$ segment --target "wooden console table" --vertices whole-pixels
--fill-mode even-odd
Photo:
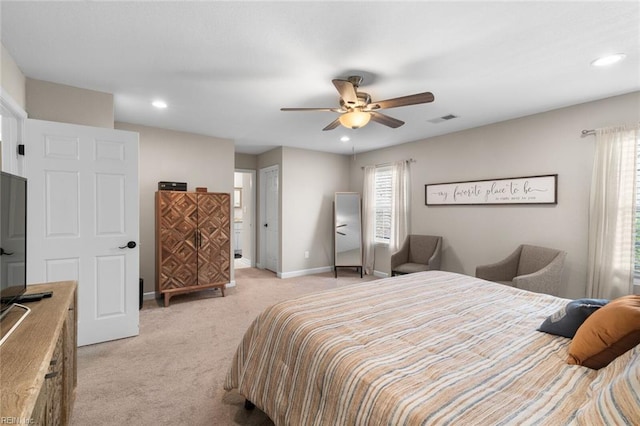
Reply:
[[[69,425],[77,381],[77,316],[76,305],[77,301],[75,280],[60,282],[28,286],[27,294],[48,291],[53,291],[52,297],[43,299],[37,302],[25,303],[32,311],[0,347],[0,421],[4,424]],[[6,318],[15,314],[13,310],[20,311],[15,306]]]

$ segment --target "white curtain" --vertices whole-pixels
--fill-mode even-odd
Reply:
[[[374,270],[375,240],[375,219],[376,197],[375,174],[375,166],[366,166],[364,169],[363,206],[363,243],[364,265],[364,270],[366,274],[372,274]]]
[[[616,127],[596,130],[596,145],[591,190],[589,226],[588,273],[587,293],[590,297],[611,299],[632,293],[635,231],[634,226],[635,208],[636,148],[639,135],[638,128]]]
[[[393,253],[399,249],[407,236],[409,231],[409,213],[410,209],[409,202],[409,163],[406,161],[397,161],[392,164],[392,194],[391,217],[391,227],[389,247],[389,252]]]

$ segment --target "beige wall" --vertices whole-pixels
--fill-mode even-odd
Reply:
[[[335,192],[344,192],[349,190],[349,165],[350,157],[341,155],[284,147],[283,151],[282,172],[282,204],[282,271],[285,276],[303,272],[309,270],[327,268],[333,265],[333,202]],[[305,251],[309,251],[309,258],[304,257]]]
[[[155,290],[155,194],[159,181],[172,181],[187,182],[189,191],[193,191],[197,187],[207,187],[209,192],[218,192],[233,193],[234,177],[234,143],[229,140],[126,123],[116,122],[114,128],[138,132],[140,136],[140,161],[139,174],[140,208],[140,275],[144,280],[144,292],[151,292]],[[230,254],[232,260],[234,255]]]
[[[568,252],[565,271],[566,290],[561,295],[572,298],[584,296],[587,277],[588,221],[589,198],[594,147],[594,137],[581,137],[581,130],[637,122],[640,116],[640,92],[561,109],[456,133],[405,144],[391,148],[360,154],[351,168],[352,190],[361,190],[363,181],[362,165],[383,163],[398,159],[414,158],[416,162],[411,164],[411,233],[443,235],[444,247],[442,269],[471,275],[475,275],[475,266],[501,260],[523,242],[562,249]],[[558,204],[554,206],[425,206],[424,184],[435,183],[548,174],[558,174]],[[377,249],[375,269],[389,273],[389,259],[385,250]]]
[[[282,167],[283,157],[283,147],[279,147],[268,151],[258,156],[257,166],[259,170],[260,169],[276,165]]]
[[[23,110],[26,110],[26,78],[4,46],[0,44],[0,85]]]
[[[258,156],[249,154],[235,153],[235,168],[238,169],[253,170],[257,170],[258,166]]]
[[[114,103],[112,94],[73,87],[55,83],[27,78],[26,87],[26,110],[30,118],[98,127],[114,128]]]
[[[284,277],[304,274],[314,270],[327,269],[333,265],[333,228],[332,205],[335,192],[349,191],[349,156],[285,147],[280,147],[257,156],[257,180],[259,180],[259,169],[279,165],[279,216],[280,244],[278,272]],[[236,153],[236,167],[250,169],[252,159],[243,159]],[[256,238],[256,260],[259,264],[260,234]],[[260,214],[258,198],[256,208],[256,218],[259,225]],[[305,258],[305,251],[309,251],[309,257]]]

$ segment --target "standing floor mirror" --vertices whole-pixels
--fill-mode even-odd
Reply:
[[[361,209],[361,199],[359,193],[343,192],[335,193],[334,210],[334,225],[335,229],[334,238],[334,269],[336,279],[338,267],[343,267],[358,268],[362,279],[363,271]]]

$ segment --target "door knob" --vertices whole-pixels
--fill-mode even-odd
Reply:
[[[120,249],[124,249],[127,248],[132,249],[136,247],[136,242],[132,241],[130,241],[124,246],[119,247]]]
[[[264,226],[266,229],[268,227],[268,223],[265,223]]]
[[[9,256],[14,254],[15,253],[6,251],[2,248],[0,248],[0,255],[7,255]]]

